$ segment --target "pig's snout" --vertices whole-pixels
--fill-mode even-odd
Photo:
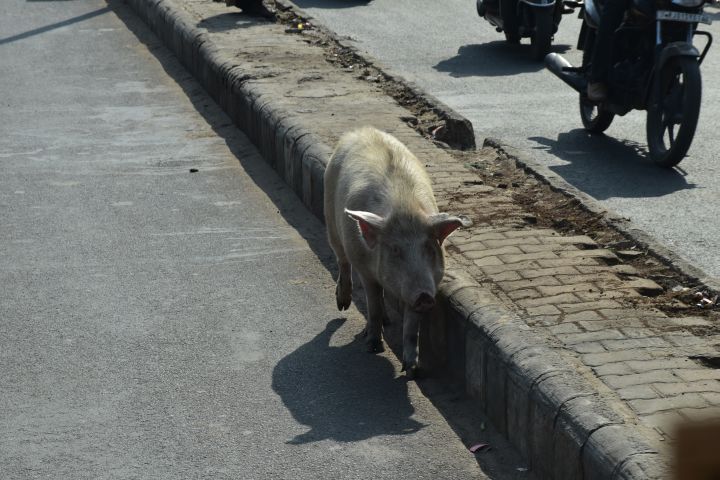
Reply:
[[[416,298],[414,302],[412,307],[414,311],[421,312],[425,312],[431,309],[435,306],[435,301],[434,296],[426,292],[421,292]]]

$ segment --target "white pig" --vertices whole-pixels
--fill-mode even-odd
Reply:
[[[401,300],[403,307],[403,369],[410,378],[415,376],[417,365],[417,342],[419,321],[434,305],[438,285],[444,274],[444,252],[441,243],[458,227],[471,225],[467,219],[438,212],[429,176],[417,158],[397,138],[370,127],[365,127],[345,134],[340,140],[327,167],[324,177],[324,210],[329,240],[340,268],[335,292],[338,310],[347,309],[351,303],[353,269],[358,273],[367,295],[368,317],[366,340],[368,352],[382,351],[381,330],[385,316],[383,290]]]

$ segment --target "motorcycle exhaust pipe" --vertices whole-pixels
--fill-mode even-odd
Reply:
[[[549,53],[545,58],[545,64],[547,69],[575,90],[582,93],[586,91],[587,87],[587,81],[584,76],[579,74],[577,68],[574,67],[560,55],[556,53]]]

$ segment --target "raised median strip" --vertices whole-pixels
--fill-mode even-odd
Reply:
[[[449,238],[447,279],[441,287],[442,311],[434,323],[423,327],[421,360],[432,366],[443,365],[447,374],[463,381],[467,390],[529,462],[534,472],[541,478],[635,479],[664,478],[669,456],[667,445],[675,422],[718,413],[720,405],[720,372],[696,360],[717,355],[720,338],[712,321],[698,316],[671,316],[647,302],[647,295],[664,289],[587,235],[566,233],[528,221],[533,216],[513,195],[513,183],[491,182],[469,163],[491,164],[498,154],[494,149],[481,150],[462,161],[414,128],[413,116],[359,71],[335,65],[318,37],[285,33],[286,26],[247,16],[210,0],[127,0],[136,11],[193,74],[311,210],[322,219],[323,173],[333,145],[346,130],[369,124],[398,136],[427,166],[442,210],[470,215],[477,223]],[[531,178],[523,181],[534,189],[542,183]],[[444,119],[459,117],[450,112]]]

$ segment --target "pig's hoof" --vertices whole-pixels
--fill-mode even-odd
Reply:
[[[339,311],[347,310],[350,306],[352,298],[351,293],[345,293],[344,289],[341,288],[339,284],[336,287],[336,301],[337,307]]]
[[[404,371],[407,379],[412,380],[417,379],[419,376],[419,371],[417,365],[413,363],[413,364],[406,363],[404,362],[402,367],[402,371]]]
[[[366,344],[367,350],[370,353],[377,353],[385,351],[381,339],[373,339],[371,340],[367,340]]]

